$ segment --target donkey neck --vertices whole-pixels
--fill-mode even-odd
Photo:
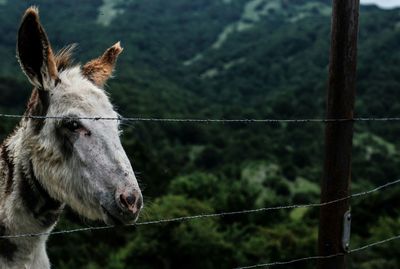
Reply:
[[[26,132],[26,125],[21,124],[21,127],[0,146],[0,235],[11,235],[35,233],[45,233],[50,231],[55,225],[61,213],[63,207],[62,203],[52,198],[43,187],[39,178],[37,178],[32,162],[32,152],[29,152],[29,148],[24,146]],[[29,263],[29,260],[38,249],[43,248],[45,241],[48,236],[44,235],[43,236],[23,238],[0,239],[0,265],[2,265],[2,259],[12,264],[13,261],[25,261]]]
[[[36,222],[44,228],[47,228],[55,224],[61,212],[62,207],[62,203],[52,198],[48,193],[43,187],[39,180],[36,176],[34,170],[31,159],[26,164],[22,164],[18,170],[20,171],[20,183],[18,187],[19,195],[24,206]]]
[[[26,217],[30,219],[35,223],[46,229],[54,224],[57,220],[63,206],[62,203],[52,198],[42,185],[43,179],[39,179],[36,175],[34,167],[32,163],[33,153],[26,145],[26,137],[30,135],[28,128],[25,124],[21,124],[21,126],[0,148],[1,170],[3,170],[1,181],[4,186],[4,193],[0,195],[4,196],[5,200],[19,199],[16,201],[12,201],[17,203],[16,209],[20,210],[19,213],[26,213]]]

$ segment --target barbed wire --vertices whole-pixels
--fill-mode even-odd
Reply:
[[[359,252],[369,248],[384,244],[393,241],[398,240],[400,239],[400,235],[396,235],[396,236],[391,237],[377,242],[371,243],[367,245],[356,248],[349,251],[350,254],[353,253]]]
[[[337,254],[330,255],[326,256],[313,256],[295,259],[287,261],[283,261],[273,262],[269,263],[259,264],[249,266],[237,267],[233,269],[249,269],[265,267],[270,267],[277,266],[288,265],[300,262],[307,261],[318,260],[335,258],[336,257],[343,256],[346,254],[344,253],[339,253]]]
[[[338,119],[309,118],[297,119],[216,119],[186,118],[174,118],[132,117],[81,117],[59,116],[38,116],[26,115],[4,114],[0,114],[0,117],[7,118],[14,118],[21,119],[25,118],[34,119],[65,119],[88,120],[92,120],[96,121],[100,120],[109,121],[119,121],[142,122],[155,122],[178,123],[323,123],[346,122],[387,122],[400,121],[400,117],[385,117],[381,118],[377,117],[361,117],[348,119],[344,118]]]
[[[354,198],[365,196],[381,191],[395,185],[400,184],[400,179],[394,181],[381,185],[373,189],[366,191],[361,192],[354,194],[338,199],[326,202],[306,204],[288,205],[272,207],[266,207],[255,209],[227,212],[201,214],[197,215],[172,218],[139,222],[134,224],[120,225],[113,225],[93,227],[88,227],[66,230],[55,231],[38,233],[31,233],[12,235],[6,235],[0,236],[0,239],[4,239],[28,237],[32,237],[54,235],[77,233],[78,232],[93,231],[111,229],[119,227],[125,227],[140,226],[162,224],[187,221],[198,219],[211,218],[245,214],[249,214],[263,212],[282,210],[286,209],[307,208],[321,207],[331,205]]]
[[[305,261],[320,260],[326,259],[330,259],[346,255],[350,255],[354,253],[360,252],[373,247],[391,242],[392,241],[398,240],[400,239],[400,235],[397,235],[392,237],[376,242],[365,245],[351,250],[346,253],[340,253],[324,256],[313,256],[295,259],[287,261],[282,261],[267,263],[248,266],[233,268],[236,269],[249,269],[265,267],[269,267],[292,264]]]

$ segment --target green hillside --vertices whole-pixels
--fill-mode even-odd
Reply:
[[[41,18],[54,48],[59,49],[70,43],[79,43],[76,56],[78,62],[84,62],[96,56],[120,39],[125,50],[119,59],[116,75],[107,88],[119,112],[130,117],[231,118],[322,118],[324,114],[330,37],[330,0],[162,0],[22,1],[0,0],[0,113],[22,113],[31,89],[20,70],[15,57],[16,34],[21,15],[26,7],[34,4],[40,6]],[[299,203],[319,202],[319,187],[323,158],[323,124],[239,124],[143,123],[123,122],[123,143],[144,190],[146,208],[141,221]],[[318,209],[295,210],[290,210],[198,220],[177,223],[52,236],[49,241],[48,249],[54,268],[116,269],[129,268],[161,268],[222,269],[301,257],[315,254],[318,226]],[[361,7],[358,84],[356,112],[359,117],[398,117],[400,113],[400,10],[381,10],[375,7]],[[400,123],[357,123],[355,130],[353,161],[353,192],[363,191],[400,177],[400,143],[398,139]],[[378,195],[352,201],[353,219],[352,246],[355,247],[396,235],[400,228],[400,187]],[[393,242],[350,257],[351,269],[396,269],[400,267],[399,242]],[[67,209],[57,229],[102,225],[85,221]],[[1,118],[0,123],[0,139],[4,138],[18,121]],[[283,267],[291,269],[315,268],[313,262]]]

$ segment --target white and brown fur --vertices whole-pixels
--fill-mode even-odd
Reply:
[[[18,35],[17,53],[22,69],[34,87],[26,112],[26,116],[69,117],[65,118],[42,119],[26,117],[0,147],[0,236],[33,233],[46,233],[53,229],[65,205],[69,206],[79,214],[89,219],[102,219],[106,224],[131,223],[136,220],[143,205],[141,193],[130,163],[121,145],[119,134],[118,121],[100,121],[77,119],[83,117],[118,117],[102,87],[112,73],[116,60],[122,49],[118,43],[110,48],[99,58],[91,61],[82,67],[71,65],[71,47],[65,49],[55,55],[40,21],[37,8],[31,7],[24,14]],[[48,236],[44,236],[0,239],[0,269],[46,269],[51,267],[46,252],[46,241]]]

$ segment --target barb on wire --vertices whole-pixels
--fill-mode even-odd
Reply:
[[[386,117],[382,118],[374,117],[363,117],[347,119],[344,118],[340,119],[307,118],[299,119],[212,119],[190,118],[155,118],[151,117],[147,118],[143,117],[76,117],[54,116],[38,116],[26,115],[4,114],[0,114],[0,117],[9,118],[16,118],[20,119],[24,118],[39,119],[70,119],[93,120],[107,120],[105,121],[114,120],[119,121],[142,122],[156,122],[179,123],[322,123],[345,122],[359,122],[376,121],[381,122],[386,121],[391,122],[396,121],[400,121],[400,117]]]
[[[331,255],[325,256],[313,256],[296,259],[291,260],[287,261],[282,261],[267,263],[248,266],[234,268],[237,269],[244,269],[263,268],[283,265],[287,265],[305,261],[320,260],[325,259],[329,259],[342,256],[345,255],[350,255],[354,253],[360,252],[373,247],[394,241],[400,239],[400,235],[397,235],[380,241],[365,245],[364,246],[353,249],[346,253],[339,253]]]
[[[273,207],[266,207],[262,208],[228,212],[215,213],[194,215],[195,216],[186,216],[173,218],[139,222],[135,224],[103,226],[95,227],[89,227],[73,229],[39,233],[32,233],[12,235],[6,235],[0,236],[0,239],[12,238],[31,237],[54,235],[67,234],[79,232],[111,229],[113,228],[120,227],[143,226],[148,225],[163,224],[177,222],[188,221],[198,219],[218,217],[228,216],[235,215],[256,213],[263,212],[274,211],[286,209],[306,208],[321,207],[326,206],[334,204],[353,198],[364,196],[380,191],[389,187],[400,183],[400,178],[398,180],[386,183],[375,188],[367,191],[361,192],[344,197],[336,200],[320,203],[304,204],[292,205],[288,205]]]

